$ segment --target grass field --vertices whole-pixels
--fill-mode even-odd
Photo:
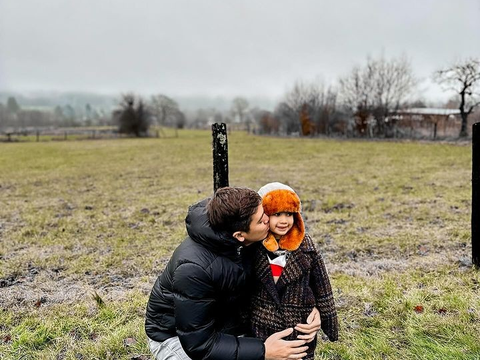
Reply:
[[[149,359],[143,326],[145,306],[152,285],[174,249],[185,235],[184,220],[188,205],[212,194],[211,132],[182,130],[177,138],[104,140],[0,144],[0,359]],[[271,181],[285,182],[295,188],[303,201],[306,224],[323,255],[330,273],[341,324],[340,340],[335,343],[319,341],[317,359],[480,359],[480,273],[471,266],[470,210],[471,204],[471,147],[450,144],[378,142],[259,137],[239,132],[229,135],[230,185],[256,189]]]

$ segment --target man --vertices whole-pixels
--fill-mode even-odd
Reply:
[[[306,334],[293,341],[282,340],[294,330],[288,329],[272,335],[264,343],[259,339],[242,336],[249,331],[245,326],[245,309],[248,304],[248,282],[250,256],[243,253],[249,250],[244,247],[260,241],[266,238],[269,230],[268,218],[263,211],[260,197],[255,191],[244,188],[227,188],[218,189],[211,200],[206,199],[190,207],[186,220],[188,237],[177,247],[165,269],[154,284],[147,306],[145,327],[151,351],[157,360],[165,359],[184,360],[192,359],[219,360],[264,360],[299,359],[307,353],[305,343],[314,337],[320,326],[318,310],[314,310],[305,324],[301,324],[295,328]]]

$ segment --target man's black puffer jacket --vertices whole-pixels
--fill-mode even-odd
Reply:
[[[207,199],[190,207],[186,222],[188,236],[174,252],[166,268],[154,284],[147,306],[145,329],[149,338],[160,342],[177,335],[187,355],[193,359],[218,360],[263,360],[265,351],[263,342],[259,339],[246,337],[236,337],[246,331],[241,319],[241,308],[245,306],[246,296],[246,274],[240,253],[240,242],[227,233],[214,231],[209,225],[206,209]]]

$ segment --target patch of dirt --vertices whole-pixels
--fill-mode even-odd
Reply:
[[[116,301],[124,299],[129,292],[139,291],[146,295],[150,293],[157,276],[161,273],[169,260],[169,256],[157,259],[153,264],[151,272],[146,274],[145,271],[141,271],[127,261],[123,262],[121,268],[115,270],[111,269],[106,273],[97,274],[87,271],[83,274],[78,274],[66,276],[63,268],[44,269],[28,264],[26,271],[21,273],[13,273],[0,279],[0,309],[45,307],[55,304],[70,304],[88,301],[95,305],[94,294],[97,293],[108,305],[108,301]]]
[[[354,252],[348,252],[345,257],[347,261],[340,262],[336,261],[332,258],[326,257],[325,261],[328,270],[330,274],[341,273],[358,277],[378,277],[387,272],[395,272],[400,273],[412,269],[423,270],[427,272],[448,265],[467,268],[471,266],[471,261],[468,261],[472,250],[467,247],[446,252],[445,251],[431,252],[432,251],[425,252],[422,246],[420,246],[416,255],[408,256],[404,254],[399,254],[396,256],[386,257],[384,254],[381,258],[378,256],[365,254],[361,254]]]
[[[91,285],[86,282],[87,278],[77,281],[70,278],[66,278],[58,280],[49,280],[42,276],[29,281],[18,281],[13,285],[3,288],[0,292],[0,300],[1,308],[6,309],[14,307],[24,307],[29,308],[59,304],[71,304],[81,302],[90,301],[94,304],[93,295],[97,292],[105,302],[123,300],[127,293],[133,289],[139,290],[145,294],[149,293],[156,277],[152,277],[149,282],[139,278],[133,278],[123,279],[119,282],[98,286]]]
[[[138,290],[145,294],[149,293],[156,277],[150,276],[146,282],[144,277],[125,277],[117,274],[85,275],[81,278],[69,278],[60,276],[53,271],[43,271],[36,276],[18,277],[16,278],[12,276],[8,278],[0,280],[2,287],[0,294],[0,307],[4,309],[9,309],[13,307],[29,308],[49,306],[55,304],[71,304],[81,302],[85,302],[86,299],[94,303],[93,296],[95,292],[99,294],[105,302],[122,300],[126,297],[127,293],[133,290]]]

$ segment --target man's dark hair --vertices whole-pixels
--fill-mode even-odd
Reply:
[[[233,233],[237,231],[249,232],[250,228],[250,224],[253,216],[261,203],[261,198],[259,194],[253,190],[247,188],[233,187],[225,187],[217,190],[208,204],[207,209],[209,221],[211,225],[214,229],[226,231]]]

